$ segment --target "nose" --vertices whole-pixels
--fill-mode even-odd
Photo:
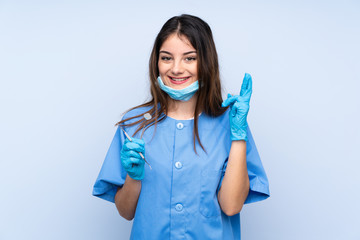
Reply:
[[[182,61],[174,61],[171,69],[172,74],[177,75],[179,75],[183,73],[184,71],[183,66],[181,62]]]

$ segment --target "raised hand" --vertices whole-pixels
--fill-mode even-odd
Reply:
[[[230,117],[229,115],[230,122],[231,140],[243,140],[247,141],[247,117],[250,106],[249,105],[250,100],[252,92],[252,79],[250,74],[246,73],[245,74],[241,88],[240,95],[234,95],[228,94],[228,98],[224,101],[223,100],[222,106],[225,107],[230,106]]]

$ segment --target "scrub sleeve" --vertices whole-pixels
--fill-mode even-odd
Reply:
[[[125,182],[126,177],[127,173],[121,165],[120,156],[122,146],[125,140],[125,137],[120,127],[118,127],[109,149],[106,156],[99,174],[94,185],[93,190],[93,195],[103,199],[115,203],[115,195],[117,191],[118,187],[122,187]]]
[[[251,203],[264,200],[270,196],[268,180],[264,169],[257,149],[252,135],[249,126],[247,128],[247,133],[248,139],[246,143],[246,158],[250,187],[248,195],[245,201],[245,204]],[[221,186],[228,162],[228,158],[224,164],[222,174],[219,185],[217,191],[218,192]]]

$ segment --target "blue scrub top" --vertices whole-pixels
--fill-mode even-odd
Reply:
[[[200,139],[207,152],[206,154],[197,142],[196,147],[198,155],[194,152],[193,141],[193,126],[194,120],[178,120],[168,117],[157,125],[155,136],[153,126],[146,130],[143,136],[145,143],[145,157],[152,167],[152,171],[145,163],[145,176],[143,180],[135,214],[130,239],[140,240],[145,239],[199,239],[236,240],[241,239],[240,224],[240,215],[228,216],[222,212],[217,197],[226,168],[231,145],[229,118],[229,109],[224,114],[218,117],[211,117],[203,113],[199,117],[198,128]],[[118,187],[123,186],[127,174],[121,164],[120,155],[121,149],[125,139],[123,132],[118,128],[107,154],[93,189],[93,195],[106,200],[113,202]],[[269,197],[269,187],[267,178],[251,133],[248,127],[247,156],[247,165],[250,184],[250,190],[245,203],[250,203],[263,200]],[[124,119],[147,111],[149,108],[141,108],[130,111],[125,115]],[[130,136],[135,132],[137,125],[125,129]],[[128,122],[132,122],[139,119],[133,119]]]

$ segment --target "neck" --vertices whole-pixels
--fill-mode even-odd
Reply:
[[[168,96],[168,109],[167,116],[180,120],[184,120],[193,118],[198,95],[197,92],[190,100],[185,102],[172,99]]]

